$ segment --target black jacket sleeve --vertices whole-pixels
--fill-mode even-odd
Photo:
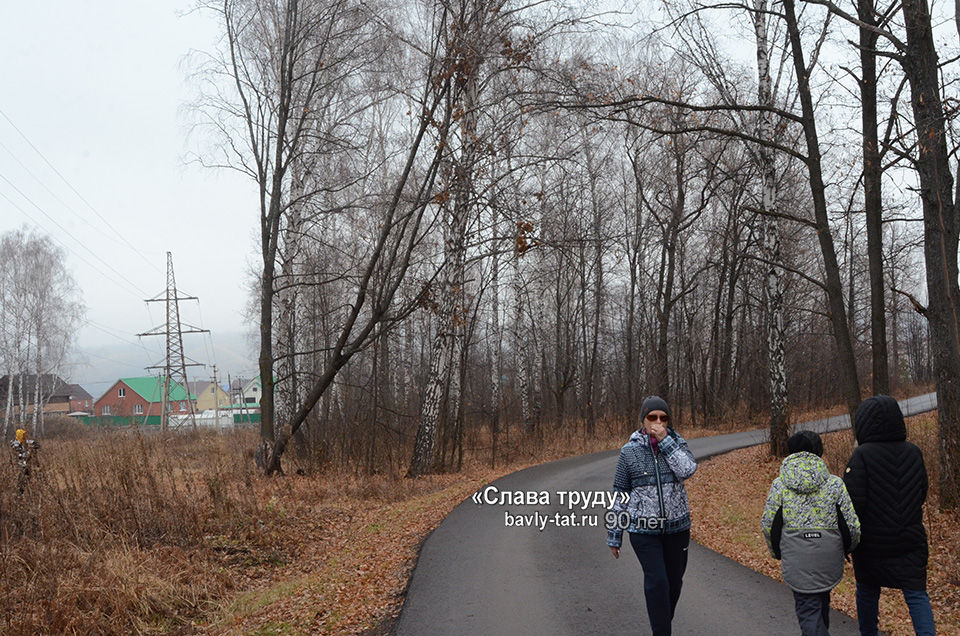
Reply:
[[[862,519],[866,512],[868,495],[867,490],[867,481],[866,466],[863,460],[862,448],[858,447],[854,451],[847,465],[843,478],[843,482],[846,487],[858,517]]]
[[[774,554],[774,558],[780,560],[782,557],[780,545],[781,541],[783,526],[783,507],[781,506],[778,510],[774,518],[771,530],[771,547]]]

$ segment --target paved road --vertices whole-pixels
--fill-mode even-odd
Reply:
[[[548,463],[505,476],[493,484],[500,491],[547,491],[550,504],[520,505],[477,504],[469,498],[454,509],[424,543],[395,632],[400,635],[464,634],[501,635],[649,633],[643,597],[641,569],[628,545],[619,560],[614,560],[605,545],[602,506],[573,510],[582,527],[560,527],[555,523],[572,512],[559,502],[558,492],[609,491],[618,451],[607,451]],[[797,627],[789,588],[692,542],[688,568],[674,626],[674,634],[698,636],[765,636],[796,633]],[[764,430],[690,440],[690,447],[698,459],[766,441]],[[832,612],[831,633],[837,636],[858,634],[855,621],[837,612]],[[905,414],[916,414],[935,407],[935,398],[929,395],[900,402]],[[848,425],[849,417],[839,416],[802,425],[822,431],[835,430]],[[551,519],[543,529],[506,524],[506,515],[534,515],[535,522]]]

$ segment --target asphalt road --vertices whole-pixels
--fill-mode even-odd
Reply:
[[[641,568],[628,544],[615,561],[605,545],[604,505],[569,508],[567,493],[609,492],[619,451],[608,451],[557,461],[513,473],[493,482],[497,492],[547,492],[550,503],[477,503],[469,498],[456,507],[424,543],[394,634],[404,635],[463,634],[508,635],[650,633],[643,598]],[[790,589],[698,544],[691,543],[688,567],[672,633],[695,636],[764,636],[798,633]],[[690,440],[690,448],[698,459],[766,441],[766,431],[752,431]],[[836,611],[831,613],[831,635],[857,635],[856,621]],[[905,414],[914,414],[935,408],[935,396],[927,395],[900,402]],[[820,431],[835,430],[848,425],[849,417],[839,416],[801,425]],[[518,517],[544,527],[516,526]],[[487,502],[499,497],[492,489],[485,493]],[[563,526],[573,515],[579,527]]]

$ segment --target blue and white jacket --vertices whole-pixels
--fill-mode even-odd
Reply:
[[[697,464],[685,440],[669,428],[668,435],[658,443],[658,452],[654,452],[647,433],[639,430],[634,432],[627,443],[621,449],[613,485],[613,493],[630,493],[625,504],[626,495],[617,496],[613,506],[606,516],[608,533],[607,546],[620,547],[622,542],[622,531],[644,534],[670,534],[690,529],[690,512],[684,481],[695,473]]]

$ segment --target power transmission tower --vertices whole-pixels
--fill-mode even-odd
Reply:
[[[204,366],[195,362],[187,362],[183,352],[183,334],[204,333],[210,331],[181,323],[179,315],[179,300],[199,300],[192,296],[180,296],[176,287],[172,257],[172,253],[167,251],[167,290],[144,302],[165,302],[166,323],[137,336],[166,336],[166,352],[165,363],[151,366],[146,369],[162,369],[162,387],[161,428],[163,433],[167,431],[170,413],[173,409],[170,397],[171,388],[178,383],[185,389],[189,416],[192,426],[196,429],[195,407],[190,397],[190,389],[187,381],[186,366]]]

